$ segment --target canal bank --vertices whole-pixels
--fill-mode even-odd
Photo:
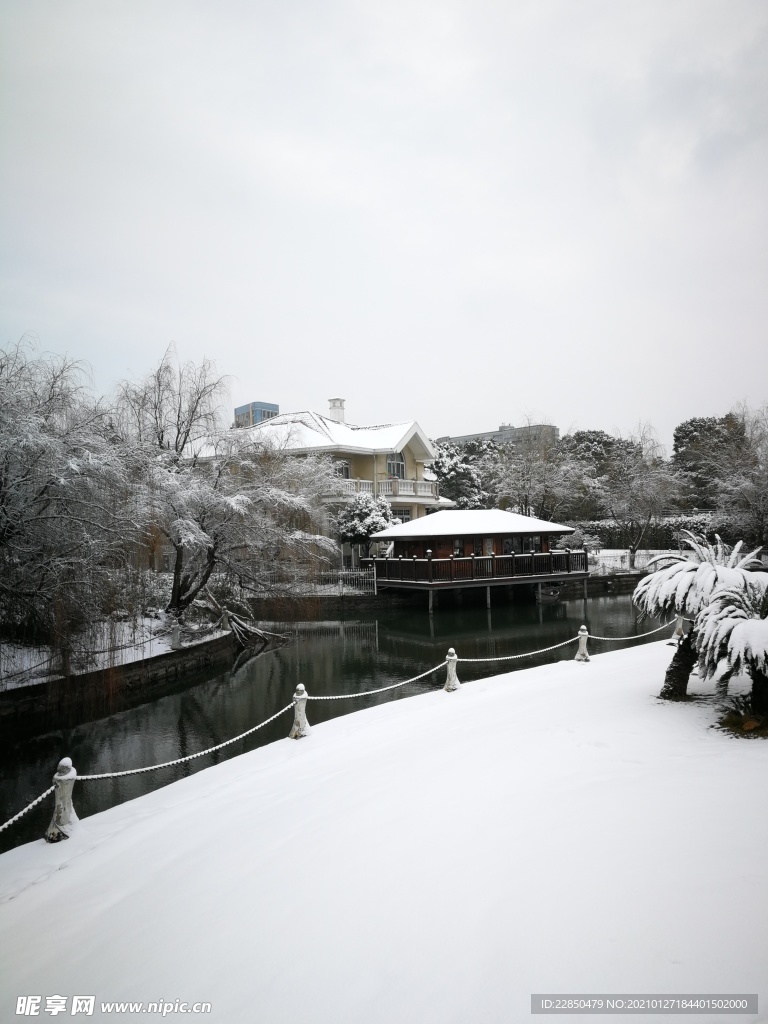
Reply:
[[[256,657],[233,673],[230,666],[204,672],[167,692],[101,718],[6,737],[0,749],[0,820],[5,820],[47,788],[58,760],[69,755],[81,773],[101,773],[163,763],[203,750],[243,733],[290,702],[299,682],[312,694],[363,693],[407,679],[443,662],[450,647],[466,658],[519,656],[573,639],[584,622],[595,635],[622,637],[643,634],[658,624],[656,620],[641,620],[628,595],[603,595],[545,606],[528,603],[485,608],[474,606],[446,609],[432,616],[408,608],[380,609],[378,615],[294,623],[279,621],[270,624],[275,631],[294,630],[291,644]],[[106,781],[82,793],[80,813],[88,815],[255,747],[285,737],[289,726],[280,719],[254,735],[206,758],[157,772]],[[444,682],[444,668],[436,676],[390,692],[345,700],[317,701],[311,706],[310,721],[316,723],[363,708],[428,691]],[[461,676],[466,682],[494,672],[545,664],[575,656],[575,644],[545,654],[483,665],[462,664]],[[0,834],[0,847],[43,834],[50,808],[37,808],[12,828]],[[613,649],[609,643],[594,643],[594,651]]]
[[[143,659],[66,677],[58,677],[31,685],[0,691],[0,742],[7,743],[13,739],[45,730],[72,728],[82,722],[95,720],[195,685],[214,671],[224,671],[232,666],[239,650],[230,636],[226,635]],[[342,595],[302,596],[287,595],[251,602],[255,619],[264,622],[302,622],[369,619],[399,611],[419,615],[428,613],[427,597],[422,593],[389,591],[374,595],[348,592]],[[643,573],[623,573],[587,579],[588,597],[631,593]],[[486,598],[480,590],[443,592],[434,606],[447,613],[463,608],[487,606]],[[536,583],[514,587],[499,587],[493,590],[493,607],[532,604],[536,598]],[[564,581],[559,587],[560,599],[569,600],[583,596],[584,580]]]

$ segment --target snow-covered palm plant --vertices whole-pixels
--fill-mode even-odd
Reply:
[[[710,603],[697,615],[696,628],[698,634],[699,670],[703,678],[712,677],[718,669],[729,672],[746,672],[752,680],[751,707],[754,714],[768,714],[768,594],[766,573],[759,573],[743,587],[728,587],[718,592]]]
[[[656,616],[672,614],[694,620],[719,592],[727,588],[735,592],[745,590],[752,574],[750,570],[763,566],[755,551],[742,556],[742,542],[738,542],[731,551],[716,534],[716,544],[683,530],[683,542],[691,549],[684,554],[659,556],[648,564],[660,566],[639,583],[633,595],[633,602],[645,614]],[[696,662],[698,645],[696,624],[693,629],[683,636],[667,671],[661,696],[668,699],[684,699],[691,672]]]

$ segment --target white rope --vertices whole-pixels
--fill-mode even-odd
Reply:
[[[492,662],[519,659],[533,656],[551,651],[568,645],[578,640],[578,636],[558,644],[539,650],[522,654],[495,657],[481,658],[468,658],[460,657],[457,661],[464,662]]]
[[[633,636],[619,637],[603,637],[594,635],[590,633],[589,636],[590,639],[606,641],[629,641],[645,637],[664,630],[668,630],[674,624],[670,622],[663,625],[655,629],[642,634],[637,634]]]
[[[418,675],[400,682],[376,689],[357,693],[328,695],[313,695],[307,694],[307,699],[312,700],[330,700],[350,698],[363,697],[391,690],[419,680],[435,672],[444,667],[446,663],[444,662]]]
[[[292,702],[260,724],[230,739],[208,749],[164,763],[136,769],[93,775],[77,775],[77,781],[113,778],[143,773],[183,763],[206,755],[233,743],[264,727],[294,706],[296,702]]]
[[[52,786],[39,796],[26,807],[10,819],[0,826],[0,832],[15,822],[19,819],[53,792],[55,787]]]

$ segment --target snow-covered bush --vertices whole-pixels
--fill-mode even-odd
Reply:
[[[367,551],[373,534],[398,524],[399,520],[393,515],[390,505],[382,495],[377,497],[364,493],[359,493],[346,505],[339,510],[336,516],[336,526],[341,541],[360,545]]]

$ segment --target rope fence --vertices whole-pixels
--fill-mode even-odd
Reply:
[[[460,683],[457,674],[458,662],[469,663],[500,662],[534,657],[560,649],[578,641],[578,648],[574,661],[588,662],[587,640],[623,642],[638,640],[669,629],[671,623],[666,623],[653,630],[627,637],[604,637],[590,634],[585,625],[580,628],[578,635],[560,643],[537,650],[513,655],[479,658],[460,658],[453,648],[449,649],[444,661],[410,678],[385,686],[360,692],[328,695],[309,695],[302,683],[298,684],[291,702],[267,719],[234,737],[196,753],[158,764],[127,770],[89,775],[78,775],[70,758],[65,757],[59,763],[51,786],[22,810],[0,826],[1,833],[53,793],[55,797],[54,813],[44,837],[49,843],[69,838],[68,833],[78,819],[72,807],[72,791],[75,781],[89,781],[118,778],[141,774],[182,764],[205,756],[237,742],[263,728],[293,708],[294,721],[288,737],[298,739],[310,735],[310,726],[306,718],[306,705],[309,700],[333,700],[362,698],[394,690],[427,678],[445,667],[446,671],[445,691],[452,692],[459,689]]]
[[[0,832],[13,824],[33,808],[39,804],[48,796],[54,792],[55,786],[53,785],[30,803],[26,807],[0,826]]]
[[[666,623],[655,629],[642,634],[637,634],[633,636],[619,637],[602,637],[590,633],[588,638],[600,641],[630,641],[644,637],[649,636],[667,629],[673,623]]]
[[[100,779],[116,778],[139,774],[166,768],[187,762],[207,755],[234,743],[259,730],[279,717],[295,705],[293,701],[264,721],[239,735],[199,752],[156,765],[116,772],[77,776],[80,781],[88,781]]]
[[[346,694],[322,695],[307,695],[307,699],[314,700],[332,700],[363,697],[384,692],[395,689],[420,680],[434,673],[445,666],[445,662],[442,662],[418,675],[402,681],[372,690]]]

